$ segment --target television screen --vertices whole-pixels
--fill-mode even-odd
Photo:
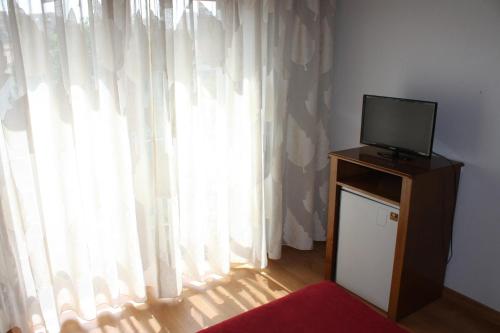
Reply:
[[[437,103],[433,102],[369,95],[364,95],[361,132],[361,143],[369,145],[373,145],[398,151],[412,153],[428,157],[432,155],[432,146]]]

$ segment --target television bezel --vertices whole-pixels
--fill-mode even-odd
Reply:
[[[367,145],[381,148],[388,149],[397,153],[404,153],[408,154],[415,155],[427,158],[431,158],[433,151],[433,145],[435,130],[437,111],[438,103],[432,101],[411,99],[394,97],[376,95],[368,94],[364,94],[363,96],[362,115],[361,122],[360,139],[360,143]],[[365,124],[365,120],[366,104],[367,97],[372,97],[388,99],[417,103],[429,103],[434,104],[434,107],[432,121],[432,126],[431,139],[428,152],[420,152],[409,149],[403,147],[399,147],[388,145],[381,143],[377,143],[365,141],[363,137],[363,132]]]

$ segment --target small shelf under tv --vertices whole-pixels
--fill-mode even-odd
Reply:
[[[337,184],[348,189],[354,190],[382,200],[397,206],[399,207],[400,202],[401,186],[402,181],[400,177],[386,174],[365,173],[365,174],[349,177],[337,182]]]
[[[338,167],[338,172],[337,185],[377,198],[399,207],[401,194],[402,179],[400,176],[366,167],[346,161],[340,161]]]

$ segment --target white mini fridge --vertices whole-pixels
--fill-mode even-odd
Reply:
[[[345,288],[383,310],[388,311],[394,258],[399,211],[399,207],[353,191],[342,189],[340,199],[339,221],[336,272],[336,282]]]

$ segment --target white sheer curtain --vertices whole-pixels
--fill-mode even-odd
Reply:
[[[155,297],[176,297],[185,285],[200,286],[208,279],[228,273],[231,263],[248,263],[257,268],[266,267],[268,255],[279,258],[286,202],[284,182],[289,157],[314,156],[300,168],[314,172],[301,180],[313,191],[319,180],[313,175],[323,163],[317,156],[328,144],[325,138],[290,125],[289,116],[290,88],[310,92],[309,83],[328,81],[329,69],[322,71],[323,58],[333,56],[320,38],[321,31],[332,29],[326,22],[334,7],[330,1],[282,1],[244,0],[234,1],[144,0],[0,0],[0,317],[0,331],[19,325],[23,330],[57,331],[62,320],[73,314],[92,320],[100,310],[146,299],[146,286]],[[316,129],[324,132],[326,109],[308,105],[307,110]],[[329,85],[315,84],[310,100],[326,101]],[[304,88],[289,83],[297,74],[293,65],[308,72]],[[305,207],[315,207],[309,193]],[[286,146],[287,134],[294,138],[292,146]],[[305,40],[309,38],[318,42],[313,46]]]

